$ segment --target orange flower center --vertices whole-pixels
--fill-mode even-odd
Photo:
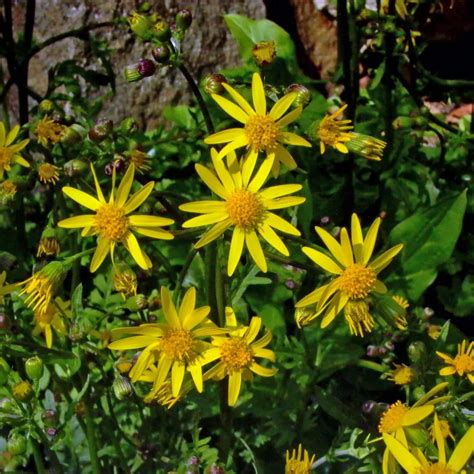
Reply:
[[[401,385],[405,385],[410,383],[413,381],[414,375],[414,370],[407,366],[402,365],[393,370],[392,374],[392,378],[395,384]]]
[[[347,131],[348,129],[353,128],[347,123],[351,121],[338,121],[331,117],[326,117],[321,121],[316,133],[316,134],[320,141],[329,146],[335,146],[337,143],[349,141],[348,140],[349,135]]]
[[[221,360],[224,364],[228,373],[237,372],[249,366],[253,360],[253,354],[251,349],[248,344],[239,338],[229,338],[228,340],[224,341],[220,347],[221,356]]]
[[[467,354],[459,354],[455,356],[453,361],[453,365],[460,376],[464,375],[464,373],[469,373],[474,371],[474,358],[473,358]]]
[[[41,182],[46,183],[53,183],[59,179],[59,175],[58,170],[59,168],[49,163],[44,163],[39,166],[38,171],[39,178]]]
[[[10,169],[9,168],[13,155],[13,153],[11,149],[7,147],[0,147],[0,170]]]
[[[430,464],[426,466],[421,467],[417,470],[417,474],[454,474],[457,472],[445,464],[443,463],[436,463],[434,464]]]
[[[94,226],[102,237],[112,241],[118,241],[122,239],[128,231],[129,225],[128,220],[123,209],[117,207],[113,204],[104,204],[96,211],[96,215],[94,219]]]
[[[227,199],[226,208],[228,214],[233,224],[239,227],[246,229],[255,228],[262,220],[265,210],[259,197],[255,194],[246,190],[242,189],[236,191]]]
[[[379,423],[378,429],[380,433],[392,433],[396,431],[403,426],[403,419],[408,410],[408,409],[401,401],[397,401],[397,402],[391,405],[383,415]]]
[[[250,116],[245,126],[245,130],[249,143],[250,149],[257,151],[273,151],[276,147],[280,132],[280,128],[273,118],[267,115],[263,116],[261,115]]]
[[[193,350],[193,338],[189,331],[182,329],[172,329],[161,338],[161,350],[167,358],[177,361],[185,361],[191,358]]]
[[[370,293],[374,286],[376,281],[376,273],[370,268],[368,268],[363,265],[357,263],[348,266],[339,278],[339,289],[347,295],[351,299],[358,299],[365,298]]]

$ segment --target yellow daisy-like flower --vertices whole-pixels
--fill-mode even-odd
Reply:
[[[148,154],[140,150],[136,149],[127,153],[130,163],[133,163],[138,173],[143,174],[151,170],[151,165],[150,167],[151,160]]]
[[[20,130],[20,126],[18,125],[14,126],[7,134],[4,123],[0,121],[0,179],[3,178],[4,172],[10,170],[12,164],[17,164],[24,167],[30,167],[29,163],[23,158],[19,152],[27,146],[30,140],[26,139],[22,140],[16,144],[14,144]]]
[[[316,129],[316,136],[320,142],[320,151],[322,155],[325,151],[327,146],[334,148],[342,153],[348,153],[349,151],[345,143],[351,140],[352,136],[350,132],[353,128],[351,120],[340,120],[336,118],[347,108],[347,104],[345,104],[335,112],[331,114],[327,114],[319,123]]]
[[[299,236],[301,232],[292,225],[271,211],[298,205],[305,201],[304,197],[287,196],[303,188],[298,184],[280,185],[261,189],[270,172],[272,164],[269,160],[264,161],[255,176],[248,184],[244,184],[243,175],[237,167],[227,168],[222,160],[218,160],[216,150],[211,150],[212,160],[215,168],[214,172],[200,164],[196,164],[196,171],[205,183],[222,201],[207,200],[183,204],[180,209],[187,212],[198,213],[203,215],[190,219],[182,225],[186,228],[199,227],[214,224],[194,246],[199,248],[211,242],[224,233],[227,228],[233,227],[227,270],[229,275],[233,274],[240,259],[245,244],[252,258],[256,264],[263,272],[267,272],[267,263],[258,236],[260,236],[282,254],[288,256],[289,252],[285,244],[273,229],[292,235]]]
[[[314,454],[310,457],[307,450],[303,449],[301,444],[298,445],[298,450],[294,449],[292,452],[286,451],[286,457],[285,474],[309,474],[311,471],[316,458]]]
[[[442,368],[439,372],[440,375],[447,376],[456,374],[461,377],[466,376],[472,384],[474,381],[474,341],[468,343],[468,340],[463,340],[461,344],[458,344],[458,354],[453,358],[447,354],[437,351],[436,354],[445,361],[448,365]]]
[[[302,247],[303,252],[315,263],[328,272],[336,276],[331,282],[315,290],[296,303],[296,307],[303,307],[316,304],[316,310],[312,319],[322,315],[321,327],[326,328],[343,309],[346,320],[353,334],[363,335],[364,331],[370,332],[374,324],[373,319],[369,312],[367,297],[372,293],[382,294],[387,291],[386,287],[377,277],[379,272],[383,270],[402,249],[402,244],[396,245],[370,262],[381,220],[377,218],[371,226],[364,239],[359,219],[356,214],[353,214],[351,224],[351,239],[346,228],[342,228],[340,232],[340,243],[324,229],[316,226],[316,231],[334,257],[332,259],[323,253],[310,247]]]
[[[112,189],[108,203],[105,199],[93,166],[91,168],[95,183],[97,198],[82,191],[68,186],[62,188],[64,194],[85,207],[95,212],[95,214],[80,215],[62,220],[58,223],[58,227],[69,228],[84,228],[82,236],[98,235],[97,248],[93,256],[90,267],[90,272],[95,272],[103,262],[109,251],[113,262],[116,243],[122,243],[139,266],[145,270],[152,268],[152,262],[146,254],[140,247],[134,232],[151,238],[168,240],[173,239],[174,235],[160,227],[174,223],[172,219],[148,215],[129,215],[135,210],[147,199],[154,187],[154,181],[149,182],[138,191],[129,197],[130,191],[133,183],[135,167],[132,163],[126,171],[114,197],[115,179],[115,167],[113,174]]]
[[[54,236],[42,236],[39,243],[37,253],[37,257],[41,257],[45,255],[50,256],[55,256],[59,254],[60,250],[60,245],[58,239]]]
[[[392,381],[398,385],[405,385],[410,384],[413,380],[415,376],[414,370],[410,367],[404,364],[394,364],[394,369],[389,372],[387,379]]]
[[[432,324],[428,323],[427,328],[427,334],[431,339],[436,340],[438,339],[441,333],[442,327],[441,325]]]
[[[347,143],[347,147],[351,152],[370,160],[379,161],[382,159],[384,150],[387,144],[386,142],[377,138],[367,135],[354,132],[350,132],[351,139]]]
[[[63,314],[69,315],[70,301],[63,301],[60,297],[56,297],[55,303],[50,303],[44,312],[38,311],[34,311],[34,316],[35,326],[32,333],[35,337],[40,334],[44,334],[47,347],[51,349],[53,342],[53,328],[58,334],[65,335],[67,332],[62,318]]]
[[[59,142],[66,127],[50,118],[46,115],[39,121],[35,129],[35,134],[39,143],[45,147],[47,147],[51,144],[53,145]]]
[[[252,49],[252,55],[254,60],[257,65],[261,67],[265,67],[273,63],[276,58],[276,45],[275,41],[262,41],[255,44]]]
[[[9,179],[6,179],[0,183],[0,203],[1,205],[5,205],[11,201],[14,197],[17,192],[17,187],[13,181]]]
[[[233,88],[224,82],[222,85],[236,103],[216,94],[211,96],[224,111],[244,126],[240,128],[233,128],[215,133],[205,139],[205,144],[226,144],[219,153],[218,158],[222,158],[238,148],[246,147],[248,151],[243,163],[243,171],[247,181],[253,170],[259,153],[265,153],[267,159],[272,162],[274,176],[278,175],[281,162],[291,169],[298,167],[290,153],[282,146],[287,144],[297,146],[312,147],[309,142],[294,133],[283,131],[286,126],[298,118],[302,111],[302,107],[298,107],[284,115],[298,96],[294,92],[287,94],[277,101],[268,113],[264,87],[261,77],[258,73],[254,73],[252,80],[252,95],[253,107]]]
[[[241,389],[242,379],[247,380],[252,378],[252,373],[265,377],[270,377],[276,375],[277,369],[264,367],[255,361],[256,358],[263,358],[275,363],[276,357],[275,352],[265,347],[271,342],[272,334],[268,331],[259,339],[255,341],[262,325],[262,321],[260,317],[254,316],[250,321],[249,326],[230,328],[230,334],[224,337],[214,337],[212,341],[214,348],[209,351],[208,356],[210,360],[219,360],[215,367],[211,368],[213,378],[220,380],[227,376],[229,377],[228,389],[228,402],[229,406],[235,406]]]
[[[121,293],[124,298],[137,294],[137,276],[131,269],[124,265],[115,265],[113,271],[113,280],[114,290]]]
[[[38,176],[40,181],[45,184],[56,184],[59,180],[59,170],[61,169],[49,163],[43,163],[38,166]]]
[[[399,440],[388,434],[383,434],[384,441],[389,451],[404,470],[409,474],[456,474],[461,473],[472,455],[474,443],[474,427],[472,425],[457,444],[448,460],[445,442],[437,415],[435,413],[434,422],[434,426],[437,449],[438,453],[436,462],[434,462],[423,454],[421,450],[417,449],[413,452],[408,449],[406,440]],[[384,470],[384,474],[389,472]]]
[[[207,318],[210,311],[209,305],[195,309],[196,299],[196,290],[192,288],[188,289],[177,311],[171,298],[171,294],[168,289],[161,287],[161,297],[166,324],[143,324],[136,328],[130,327],[113,330],[113,335],[130,334],[134,336],[113,342],[107,346],[113,350],[126,350],[144,348],[130,372],[132,382],[139,380],[143,373],[157,360],[157,366],[152,393],[156,393],[164,383],[171,370],[171,381],[173,397],[177,397],[180,391],[186,371],[189,371],[198,392],[202,392],[203,386],[202,366],[214,359],[207,357],[212,346],[202,338],[222,334],[224,330],[219,328]]]

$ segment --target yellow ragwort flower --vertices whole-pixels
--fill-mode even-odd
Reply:
[[[35,129],[35,134],[39,143],[45,147],[58,143],[60,140],[66,127],[45,115],[38,123]]]
[[[121,264],[117,265],[114,265],[113,272],[113,280],[114,290],[122,294],[124,298],[137,294],[137,277],[135,273],[128,266]]]
[[[216,94],[211,96],[224,111],[244,126],[240,128],[232,128],[218,132],[206,138],[205,143],[213,145],[228,143],[220,151],[218,156],[219,160],[238,148],[246,147],[248,150],[242,166],[246,183],[253,172],[259,153],[265,153],[267,159],[272,162],[274,176],[278,175],[281,162],[291,170],[298,166],[290,154],[282,145],[288,144],[297,146],[312,147],[309,142],[294,133],[283,131],[286,126],[298,118],[302,111],[302,107],[297,107],[288,114],[284,115],[291,106],[297,97],[297,93],[291,92],[279,99],[268,113],[264,86],[259,73],[254,73],[252,80],[252,93],[253,107],[233,88],[224,82],[222,85],[236,103]]]
[[[237,401],[241,389],[242,379],[247,380],[252,377],[252,373],[265,377],[270,377],[276,375],[277,369],[264,367],[255,361],[256,358],[263,358],[275,363],[276,357],[274,352],[266,347],[270,342],[272,338],[272,334],[268,331],[259,339],[255,341],[262,325],[261,317],[253,316],[248,326],[241,327],[239,328],[235,326],[228,327],[230,333],[223,337],[213,337],[212,342],[214,348],[209,351],[208,356],[210,360],[220,360],[211,370],[213,374],[208,377],[220,380],[227,376],[229,377],[228,390],[228,404],[233,407]],[[230,308],[226,308],[228,313]]]
[[[292,452],[286,451],[286,455],[285,474],[310,474],[311,470],[316,458],[314,454],[310,457],[307,450],[302,448],[301,444],[298,445],[298,450],[294,449]]]
[[[60,297],[56,297],[55,303],[50,303],[44,312],[38,310],[34,312],[34,316],[35,326],[32,333],[35,337],[40,334],[44,334],[47,348],[51,348],[53,343],[53,329],[59,334],[64,335],[67,333],[65,325],[62,319],[64,315],[70,316],[70,312],[69,307],[71,302],[67,301],[63,301]]]
[[[258,66],[263,67],[269,66],[273,63],[276,58],[276,45],[275,41],[260,41],[255,44],[252,49],[252,55],[255,62]]]
[[[128,156],[130,163],[133,163],[137,172],[143,174],[151,170],[151,165],[150,167],[151,160],[148,154],[138,149],[135,149],[125,154]]]
[[[7,179],[1,182],[0,183],[0,202],[1,204],[5,204],[12,200],[15,195],[17,192],[17,187],[13,181],[9,179]]]
[[[227,228],[233,227],[227,270],[229,275],[233,274],[240,259],[245,244],[252,258],[256,264],[263,272],[267,272],[267,263],[259,240],[259,236],[265,240],[283,255],[288,256],[289,252],[285,244],[273,229],[292,235],[299,236],[301,232],[292,225],[271,211],[298,205],[305,201],[304,197],[292,196],[288,195],[300,190],[302,186],[298,184],[280,185],[261,189],[270,172],[272,164],[269,160],[264,161],[255,176],[248,184],[244,184],[243,176],[235,162],[233,167],[227,168],[223,161],[218,160],[216,150],[210,150],[215,171],[196,163],[196,171],[205,183],[222,201],[207,200],[183,204],[180,209],[187,212],[202,214],[185,222],[182,227],[188,228],[215,225],[207,231],[195,245],[195,248],[199,248],[211,242],[224,233]]]
[[[39,179],[43,184],[56,184],[59,180],[59,170],[61,169],[49,163],[43,163],[39,165],[37,170]]]
[[[325,151],[327,145],[343,153],[348,153],[349,151],[345,143],[351,140],[351,133],[349,132],[353,127],[350,120],[340,120],[336,118],[347,108],[347,103],[331,114],[327,114],[319,123],[316,129],[316,136],[320,142],[320,151],[322,155]]]
[[[392,381],[398,385],[405,385],[410,384],[413,380],[415,376],[414,370],[410,367],[404,364],[394,364],[395,368],[388,373],[387,379]]]
[[[467,471],[462,470],[466,465],[471,457],[473,452],[474,438],[474,427],[472,425],[457,444],[449,459],[447,459],[446,447],[445,442],[437,415],[435,413],[434,420],[434,426],[437,449],[438,453],[436,462],[433,462],[432,458],[424,455],[422,451],[418,449],[413,453],[409,450],[405,439],[399,440],[388,434],[384,433],[383,438],[387,448],[407,474],[456,474]],[[388,471],[384,470],[384,474],[388,474]]]
[[[0,180],[3,176],[5,171],[10,171],[12,164],[17,164],[24,167],[30,167],[29,163],[23,158],[19,152],[25,148],[29,142],[29,139],[22,140],[16,144],[13,143],[16,139],[20,130],[20,126],[18,125],[14,126],[7,134],[4,123],[0,121]]]
[[[472,384],[474,381],[474,341],[468,343],[468,340],[463,340],[461,344],[458,344],[458,352],[454,358],[453,358],[447,354],[437,351],[437,355],[444,360],[447,365],[439,371],[440,375],[447,376],[456,374],[461,377],[466,376]]]
[[[189,371],[198,392],[202,392],[203,386],[202,366],[214,360],[208,356],[212,346],[204,338],[221,334],[224,330],[220,329],[207,318],[210,311],[209,305],[195,309],[196,299],[196,290],[192,288],[188,289],[178,310],[173,303],[170,291],[162,286],[161,295],[164,315],[166,319],[166,324],[144,324],[137,327],[127,327],[113,330],[114,337],[123,334],[133,334],[134,336],[113,342],[108,347],[113,350],[127,350],[144,348],[130,372],[132,382],[138,381],[142,375],[154,362],[158,362],[152,393],[157,393],[171,372],[172,397],[178,397],[186,371]]]
[[[50,256],[55,256],[59,254],[60,250],[60,245],[58,239],[54,236],[42,236],[39,243],[37,253],[37,257],[41,257],[45,255]]]
[[[332,259],[323,253],[310,247],[302,247],[303,251],[314,263],[335,276],[328,284],[316,289],[296,303],[296,307],[303,307],[316,304],[316,310],[312,318],[307,318],[306,325],[310,320],[322,315],[321,327],[326,328],[343,309],[346,320],[352,333],[362,336],[365,332],[370,332],[374,324],[373,319],[369,311],[368,296],[373,293],[384,294],[387,290],[385,285],[377,279],[378,273],[382,271],[402,249],[402,244],[396,245],[370,262],[381,220],[377,218],[370,227],[364,240],[359,218],[353,213],[351,224],[351,239],[346,228],[342,228],[340,232],[340,243],[322,227],[315,227],[316,231],[334,257]]]
[[[386,142],[377,138],[367,135],[355,132],[351,132],[350,135],[351,139],[347,143],[347,147],[349,151],[370,160],[379,161],[382,159],[384,150],[387,144]]]
[[[129,197],[134,178],[135,166],[131,164],[122,179],[114,197],[115,179],[115,167],[113,172],[112,189],[108,203],[105,199],[93,166],[91,168],[95,183],[97,198],[82,191],[68,186],[62,188],[63,192],[69,197],[83,206],[95,212],[95,214],[80,215],[62,220],[58,223],[58,227],[69,228],[84,228],[82,236],[98,235],[97,248],[93,256],[90,267],[90,272],[95,272],[103,262],[109,251],[113,262],[116,243],[122,243],[139,266],[144,269],[150,269],[153,265],[148,256],[140,247],[134,232],[151,238],[168,240],[173,239],[174,235],[160,227],[174,223],[172,219],[157,216],[145,215],[129,215],[135,210],[147,199],[154,187],[154,181],[149,182],[134,194]]]

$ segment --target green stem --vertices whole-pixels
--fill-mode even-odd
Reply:
[[[39,446],[36,440],[32,439],[31,438],[31,443],[36,470],[37,474],[46,474],[46,472],[41,453],[40,454]]]
[[[192,248],[187,257],[178,277],[176,285],[174,297],[175,296],[176,298],[181,290],[182,285],[187,273],[194,259],[198,252],[198,250],[194,248]]]
[[[97,452],[97,444],[95,434],[95,428],[90,409],[89,402],[84,403],[84,412],[86,428],[86,435],[90,458],[91,469],[94,474],[99,474],[101,471],[100,464]]]
[[[361,360],[358,361],[356,365],[359,367],[361,367],[376,371],[382,373],[386,372],[386,367],[380,364],[374,362],[361,359]]]

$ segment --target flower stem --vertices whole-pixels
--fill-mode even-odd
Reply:
[[[92,473],[99,474],[101,471],[99,460],[97,452],[97,444],[95,434],[95,429],[90,409],[89,403],[87,401],[84,405],[84,412],[86,428],[86,435],[87,441],[90,457],[90,461]]]
[[[34,460],[36,468],[36,472],[39,474],[46,474],[46,472],[43,461],[42,456],[40,452],[38,443],[35,439],[31,438],[31,443]]]

